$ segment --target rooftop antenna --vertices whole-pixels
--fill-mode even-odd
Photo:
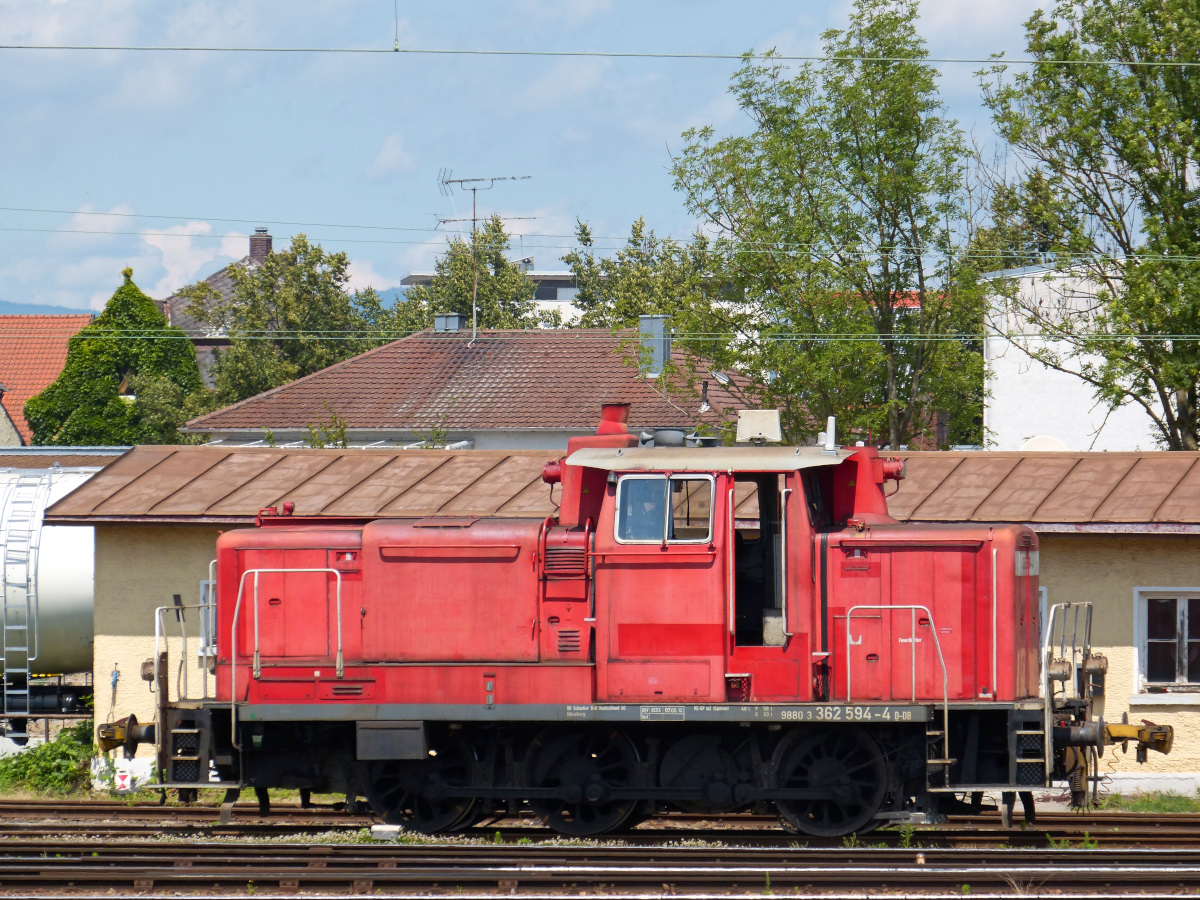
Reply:
[[[529,180],[532,176],[502,176],[475,178],[453,178],[451,170],[444,168],[439,173],[439,189],[444,196],[450,196],[453,190],[452,184],[463,190],[469,190],[472,194],[472,241],[471,245],[472,253],[472,345],[477,337],[477,297],[478,277],[477,254],[477,191],[492,189],[497,181]],[[438,225],[458,221],[465,221],[465,219],[443,219],[438,217]],[[505,217],[509,219],[526,219],[534,217]]]

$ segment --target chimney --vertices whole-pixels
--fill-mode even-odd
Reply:
[[[641,315],[639,319],[642,357],[643,373],[649,378],[656,378],[661,374],[671,354],[671,343],[670,330],[667,324],[669,317],[664,315]]]
[[[466,324],[466,318],[465,314],[444,312],[435,314],[435,323],[434,328],[435,332],[456,332],[464,329]]]
[[[272,250],[272,238],[266,227],[257,227],[254,234],[249,239],[249,255],[252,260],[260,265],[264,263]]]

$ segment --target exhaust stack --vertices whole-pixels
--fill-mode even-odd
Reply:
[[[548,464],[543,471],[543,480],[551,484],[560,479],[562,488],[559,516],[559,524],[568,528],[578,527],[590,519],[594,523],[599,514],[606,489],[606,473],[600,470],[568,465],[564,458],[560,462]],[[600,422],[594,435],[569,438],[567,456],[580,449],[589,448],[626,448],[638,446],[638,437],[628,432],[629,403],[611,403],[602,405]]]

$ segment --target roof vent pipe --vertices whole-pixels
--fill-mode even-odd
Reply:
[[[639,319],[641,354],[641,365],[647,378],[656,378],[661,374],[671,354],[671,337],[668,325],[669,317],[664,315],[641,315]]]

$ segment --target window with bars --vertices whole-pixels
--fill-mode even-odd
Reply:
[[[1200,691],[1200,593],[1169,595],[1157,593],[1142,595],[1141,611],[1143,631],[1141,676],[1145,685],[1151,690],[1185,686]]]

